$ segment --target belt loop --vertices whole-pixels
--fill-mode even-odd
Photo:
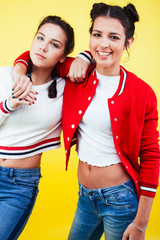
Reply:
[[[103,200],[101,201],[105,201],[105,199],[102,192],[101,188],[99,188],[98,191],[99,194],[101,199]]]
[[[80,196],[84,197],[83,196],[83,186],[81,185],[79,185],[79,188]]]

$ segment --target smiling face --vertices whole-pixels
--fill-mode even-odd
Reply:
[[[47,70],[52,71],[55,66],[58,62],[62,62],[65,60],[64,49],[65,49],[66,37],[65,33],[61,27],[57,25],[51,23],[47,23],[41,26],[32,42],[30,52],[30,57],[33,63],[33,67],[35,67],[42,68]]]
[[[123,52],[126,48],[125,47],[125,39],[126,41],[125,31],[120,21],[114,18],[110,18],[105,16],[100,16],[95,19],[93,26],[93,30],[91,34],[90,41],[90,49],[93,56],[96,62],[96,66],[97,70],[100,74],[111,76],[115,76],[120,74],[120,62],[121,56]],[[127,47],[129,47],[134,39],[129,39],[127,43]]]

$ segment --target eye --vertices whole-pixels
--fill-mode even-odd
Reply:
[[[51,45],[56,48],[58,48],[58,44],[57,44],[53,42],[52,41]]]
[[[92,36],[97,37],[101,37],[101,34],[99,33],[93,33]]]
[[[113,40],[119,40],[120,38],[116,36],[111,36],[109,37]]]
[[[38,40],[43,41],[45,39],[43,37],[39,36],[37,38]]]

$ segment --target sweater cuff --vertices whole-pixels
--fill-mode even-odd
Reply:
[[[4,115],[7,115],[15,109],[12,109],[9,104],[8,99],[5,100],[0,103],[0,109]]]

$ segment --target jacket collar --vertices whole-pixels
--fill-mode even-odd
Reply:
[[[119,85],[117,90],[113,96],[114,97],[119,96],[124,90],[126,83],[127,77],[127,73],[125,69],[121,66],[120,67],[120,80]],[[86,81],[81,85],[85,86],[88,80],[90,75],[95,79],[97,80],[96,69],[96,65],[94,64],[95,65],[91,65],[88,70],[86,76]]]

